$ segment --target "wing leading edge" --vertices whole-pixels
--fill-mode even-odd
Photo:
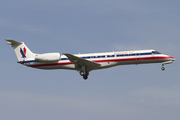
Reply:
[[[97,68],[101,66],[102,65],[88,60],[82,59],[84,58],[77,57],[77,56],[66,53],[63,53],[64,55],[68,57],[68,59],[78,68],[82,68],[80,67],[84,66],[88,69],[90,70],[94,68]]]

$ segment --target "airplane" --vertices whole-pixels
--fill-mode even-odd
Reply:
[[[61,53],[50,53],[38,54],[31,52],[29,48],[23,43],[25,42],[20,42],[10,39],[4,39],[8,42],[6,43],[10,45],[14,48],[14,50],[18,59],[18,63],[19,63],[26,66],[39,69],[44,69],[48,70],[55,69],[60,69],[75,70],[79,71],[80,75],[86,80],[88,77],[90,71],[95,70],[108,68],[120,65],[142,64],[155,63],[162,63],[162,71],[166,70],[165,69],[164,65],[172,63],[176,59],[172,57],[161,53],[155,50],[142,50],[130,51],[110,52],[99,53],[79,54],[74,54],[74,55],[67,53],[59,54]]]

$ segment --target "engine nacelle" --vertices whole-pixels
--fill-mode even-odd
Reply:
[[[39,62],[56,62],[61,60],[61,54],[59,53],[46,53],[44,54],[36,54],[35,56],[35,60]]]

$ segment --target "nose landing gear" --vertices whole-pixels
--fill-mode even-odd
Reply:
[[[164,71],[165,69],[164,65],[167,64],[169,64],[173,62],[172,60],[168,61],[164,62],[163,61],[161,70]]]
[[[164,71],[165,69],[164,64],[162,64],[161,70]]]

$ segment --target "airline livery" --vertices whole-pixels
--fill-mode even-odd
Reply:
[[[165,70],[164,65],[167,64],[171,63],[176,60],[172,57],[158,52],[154,50],[147,50],[129,51],[111,52],[99,53],[79,54],[71,55],[73,54],[65,53],[62,54],[58,53],[52,53],[38,54],[32,53],[28,47],[23,43],[25,42],[19,42],[14,40],[8,39],[6,39],[7,43],[8,44],[12,45],[16,54],[18,59],[18,63],[22,64],[26,66],[41,69],[62,69],[75,70],[79,71],[80,75],[86,80],[88,77],[90,71],[94,70],[107,68],[116,66],[121,65],[137,64],[158,63],[162,63],[162,68],[160,68],[164,71]]]

